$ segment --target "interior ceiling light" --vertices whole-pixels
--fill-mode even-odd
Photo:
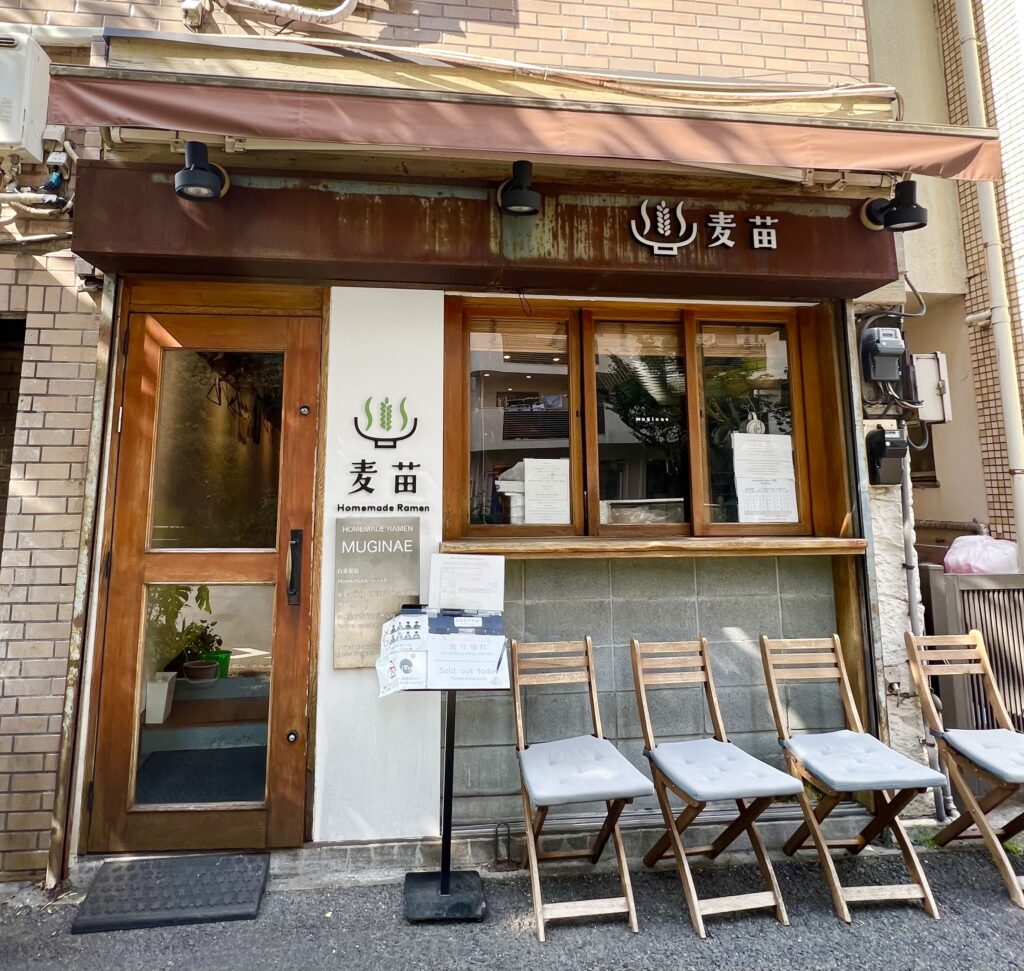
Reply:
[[[192,201],[206,201],[221,198],[226,194],[230,186],[230,180],[226,171],[219,165],[209,162],[207,147],[202,141],[188,141],[185,145],[185,166],[175,174],[174,182],[176,195]]]
[[[880,198],[867,200],[861,208],[861,220],[866,227],[876,231],[884,229],[894,232],[901,232],[924,228],[928,221],[927,209],[917,203],[916,192],[916,183],[910,179],[896,183],[892,200]]]
[[[506,214],[522,216],[539,214],[541,204],[541,196],[532,186],[532,162],[524,160],[513,162],[511,179],[502,183],[497,192],[497,204],[499,209]]]

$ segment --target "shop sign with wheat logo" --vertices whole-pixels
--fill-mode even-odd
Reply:
[[[673,206],[664,200],[653,202],[646,198],[639,206],[639,221],[635,218],[630,220],[630,230],[633,238],[659,256],[677,256],[681,250],[697,242],[700,225],[699,219],[687,219],[682,201]],[[733,233],[738,233],[737,214],[720,210],[706,214],[706,249],[724,248],[732,250],[738,242]],[[761,214],[745,218],[749,228],[749,247],[755,250],[778,250],[778,218]]]
[[[418,419],[414,417],[410,420],[407,407],[408,397],[402,397],[396,406],[388,395],[378,401],[372,395],[365,400],[361,414],[353,418],[355,431],[363,438],[373,442],[376,449],[395,449],[398,443],[411,437],[417,429]]]

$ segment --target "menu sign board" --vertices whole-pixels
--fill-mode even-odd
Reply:
[[[381,697],[405,690],[508,689],[509,681],[507,643],[500,614],[469,615],[410,612],[392,618],[383,625],[380,635],[380,655],[376,663]]]
[[[334,668],[374,667],[380,653],[382,625],[399,612],[403,604],[418,602],[420,595],[420,542],[418,517],[339,517],[336,522]]]

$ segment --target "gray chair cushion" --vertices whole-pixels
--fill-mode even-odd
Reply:
[[[1024,783],[1024,735],[1005,729],[977,730],[949,729],[941,735],[957,751],[1001,780],[1011,783]]]
[[[876,791],[883,789],[928,788],[943,785],[945,780],[942,774],[896,752],[869,734],[842,730],[836,732],[795,736],[782,743],[808,770],[836,792]]]
[[[684,792],[697,801],[731,800],[771,796],[786,796],[798,794],[803,786],[798,779],[762,762],[731,743],[725,743],[713,738],[659,744],[649,756],[663,774]]]
[[[531,745],[518,753],[523,779],[534,806],[548,806],[654,795],[653,783],[626,759],[610,741],[592,736],[581,736],[573,738]]]

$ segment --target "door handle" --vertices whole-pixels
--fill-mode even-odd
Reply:
[[[303,530],[291,530],[288,550],[287,583],[287,605],[299,605],[300,601],[302,568]]]

